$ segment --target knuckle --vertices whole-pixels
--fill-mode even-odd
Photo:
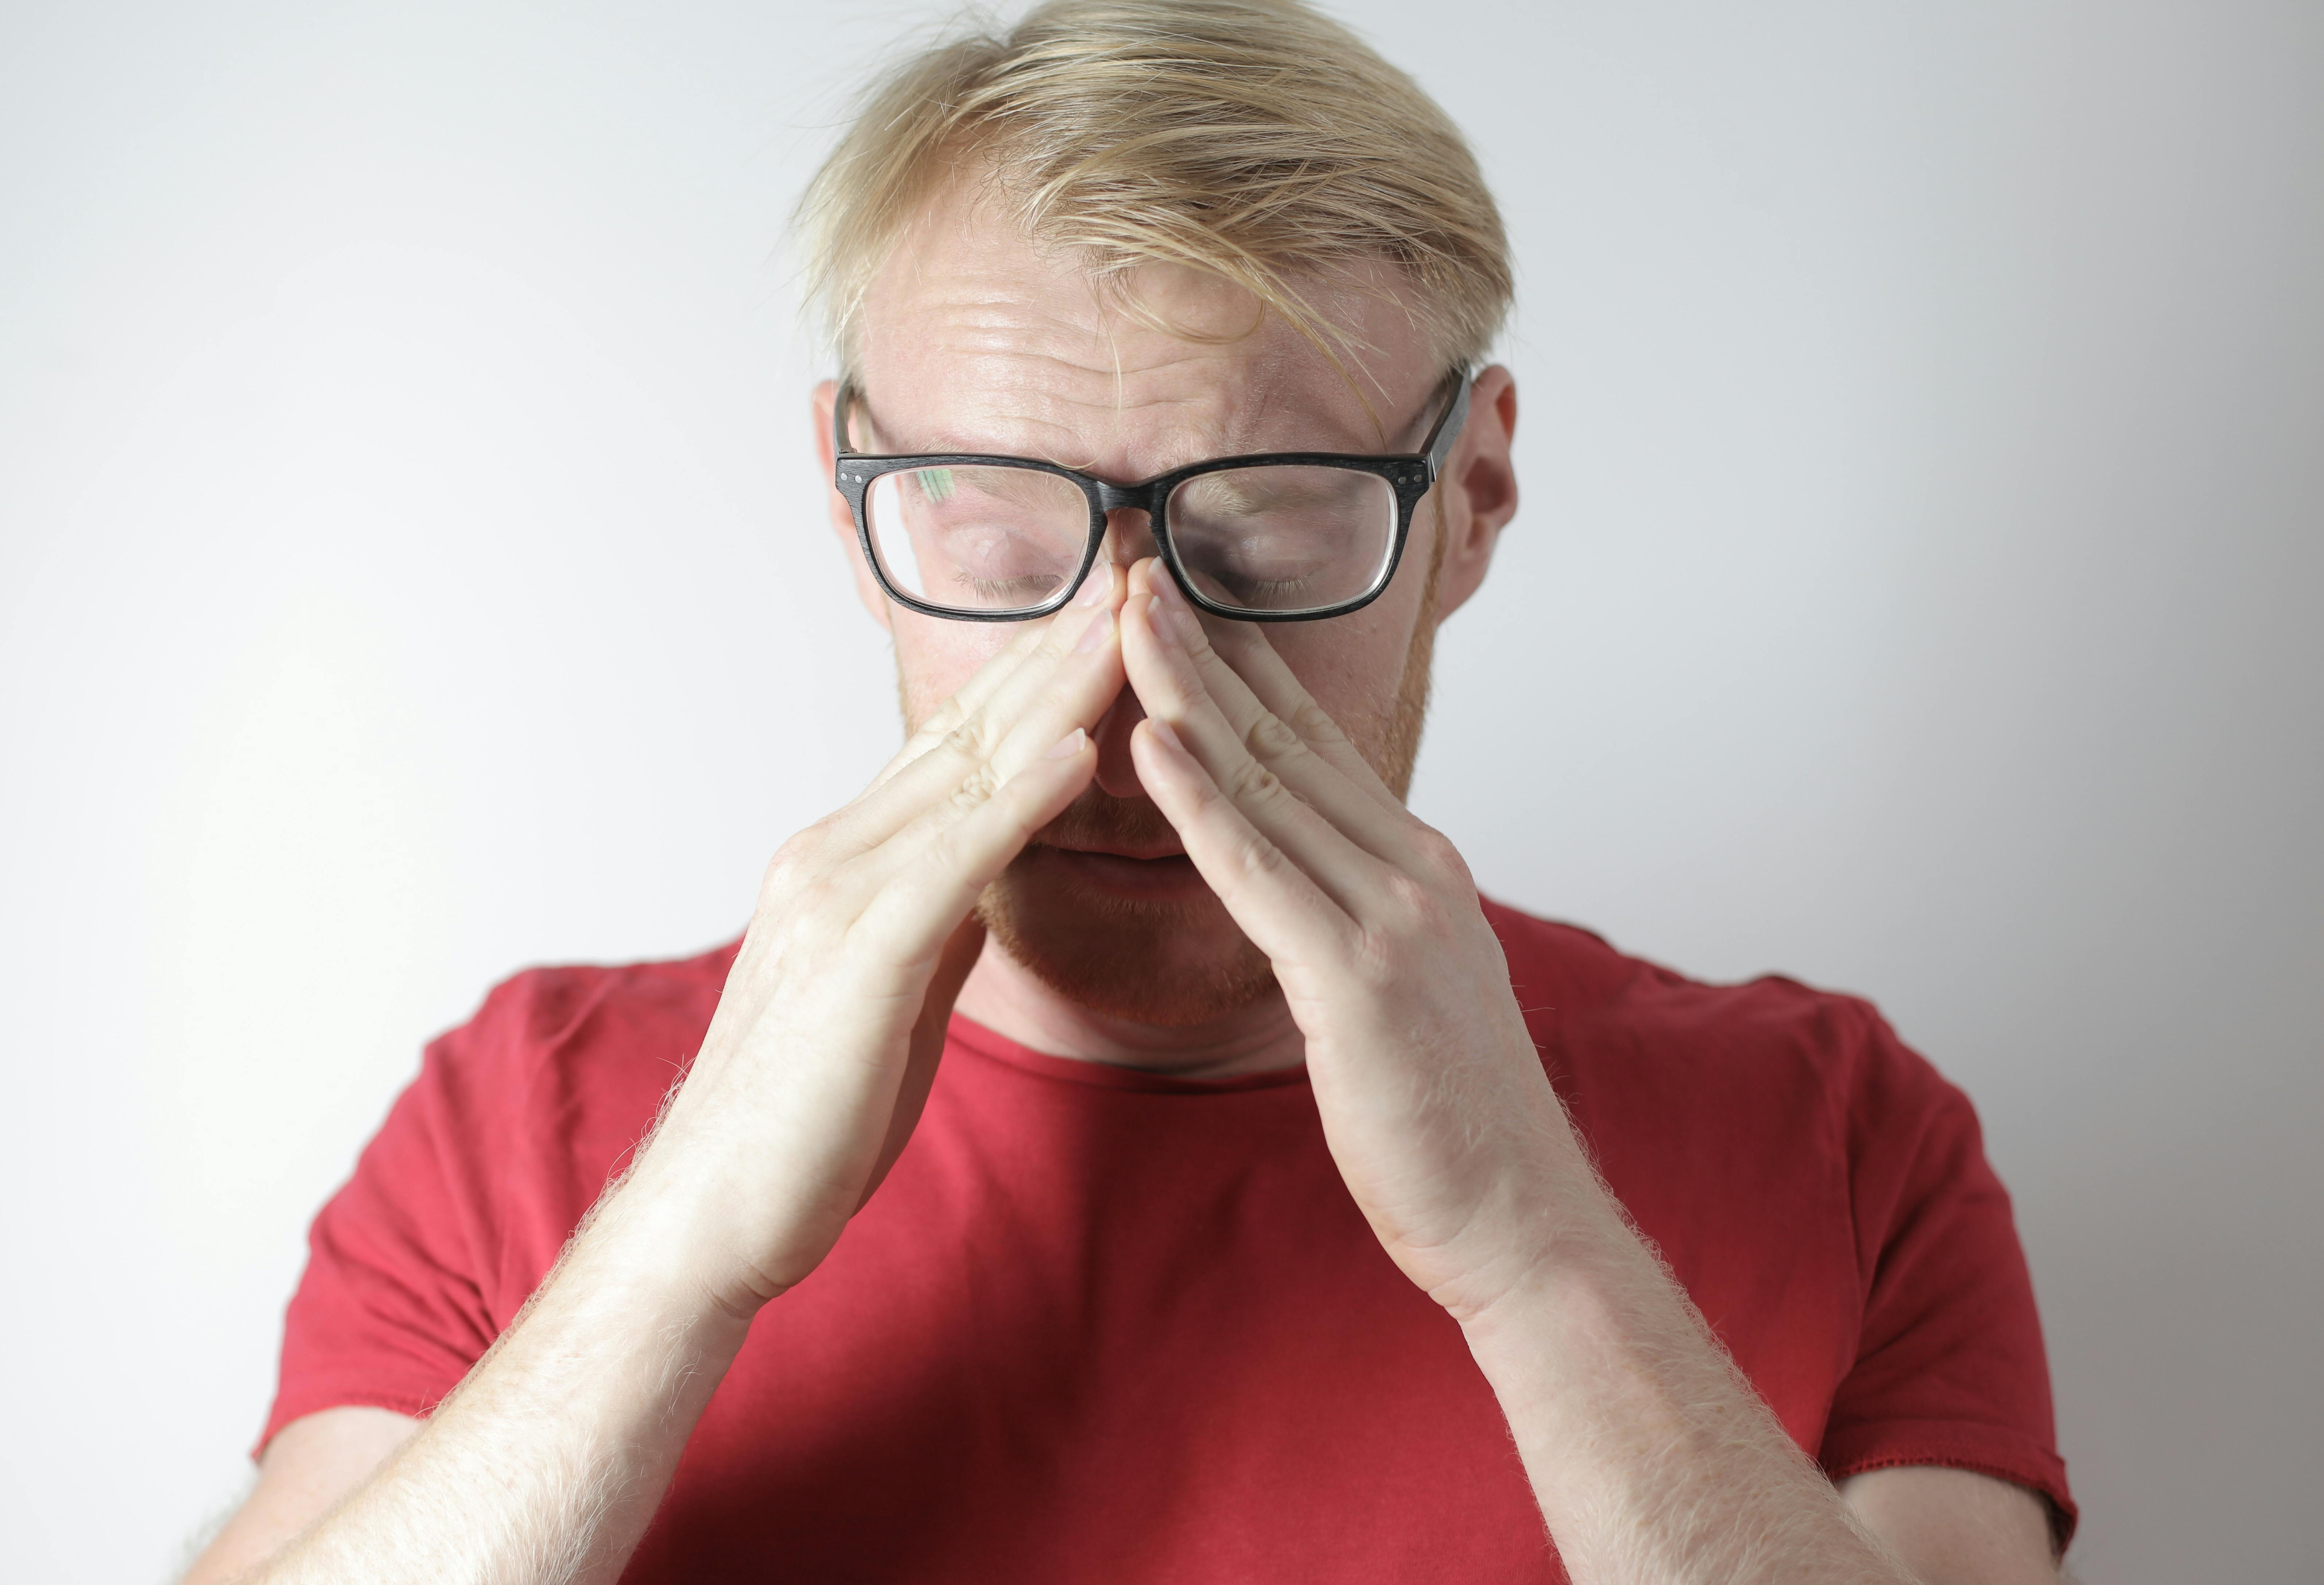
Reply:
[[[1472,885],[1471,877],[1465,861],[1452,840],[1433,827],[1422,824],[1416,832],[1415,844],[1420,862],[1433,877],[1444,883],[1463,886]]]
[[[1398,974],[1404,957],[1401,941],[1379,930],[1365,929],[1357,935],[1348,962],[1358,982],[1372,991],[1385,991],[1392,985]]]
[[[794,915],[803,922],[823,917],[830,912],[838,898],[839,889],[831,875],[826,872],[815,874],[793,893]]]
[[[794,835],[780,847],[770,860],[763,873],[760,893],[761,902],[774,902],[794,895],[806,878],[816,870],[815,857],[822,847],[823,836],[819,823]]]
[[[1442,924],[1443,912],[1434,889],[1423,880],[1401,871],[1392,871],[1387,878],[1385,885],[1389,915],[1394,928],[1404,933],[1434,935]]]
[[[984,712],[980,711],[958,723],[945,733],[941,744],[943,750],[981,766],[988,760],[993,744],[991,725]]]
[[[941,746],[962,723],[962,716],[955,707],[948,703],[943,709],[920,723],[911,733],[897,757],[900,765]]]
[[[1239,803],[1262,803],[1273,800],[1286,790],[1279,778],[1263,763],[1254,759],[1244,760],[1231,771],[1222,788],[1232,801]]]
[[[763,908],[773,905],[787,890],[788,870],[784,854],[779,852],[769,862],[762,875],[758,895],[760,905]]]
[[[947,796],[946,802],[949,807],[961,814],[968,814],[990,800],[1001,786],[1000,775],[990,760],[979,760]]]
[[[1271,712],[1261,712],[1244,733],[1245,746],[1254,757],[1260,760],[1273,760],[1286,758],[1304,751],[1305,745],[1299,733],[1288,723]]]
[[[1303,699],[1292,709],[1290,723],[1294,731],[1305,741],[1320,743],[1342,742],[1343,735],[1336,722],[1312,699]]]
[[[1234,850],[1234,861],[1238,871],[1246,878],[1262,880],[1274,877],[1286,868],[1287,862],[1281,851],[1255,832],[1246,831],[1239,835]]]

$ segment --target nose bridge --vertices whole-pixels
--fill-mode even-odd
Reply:
[[[1101,502],[1106,512],[1107,526],[1100,554],[1108,561],[1126,567],[1139,559],[1157,554],[1144,493],[1109,484],[1100,484]]]

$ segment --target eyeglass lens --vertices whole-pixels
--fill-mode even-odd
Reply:
[[[1169,536],[1178,565],[1196,591],[1221,607],[1256,613],[1286,613],[1333,607],[1363,598],[1385,577],[1394,544],[1398,508],[1393,485],[1377,475],[1324,465],[1277,465],[1213,471],[1184,481],[1173,491],[1167,506]],[[865,523],[881,572],[895,589],[927,605],[991,615],[1035,609],[1054,598],[1077,572],[1089,541],[1088,500],[1072,480],[1036,469],[971,465],[897,471],[877,476],[864,496]]]
[[[1397,502],[1392,484],[1377,475],[1328,466],[1280,465],[1205,472],[1178,484],[1167,507],[1170,541],[1180,567],[1197,591],[1222,607],[1261,613],[1281,613],[1328,607],[1352,602],[1371,592],[1387,570],[1397,521]]]
[[[1079,568],[1089,538],[1090,507],[1080,487],[1067,478],[1034,469],[978,465],[903,470],[877,475],[865,493],[864,510],[871,544],[886,580],[896,589],[924,604],[993,614],[1035,608],[1052,598]]]

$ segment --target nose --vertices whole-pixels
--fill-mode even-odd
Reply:
[[[1099,753],[1095,779],[1102,791],[1118,798],[1143,797],[1145,793],[1130,756],[1130,736],[1137,723],[1146,717],[1141,703],[1126,682],[1091,733]],[[1110,510],[1098,560],[1121,567],[1126,585],[1128,571],[1137,561],[1157,554],[1148,514],[1142,508],[1127,507]]]
[[[1101,559],[1126,570],[1137,561],[1157,553],[1148,512],[1142,508],[1124,507],[1110,510],[1106,515],[1107,525],[1099,553]]]

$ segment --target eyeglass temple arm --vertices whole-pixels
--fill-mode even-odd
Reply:
[[[853,381],[842,381],[835,392],[834,424],[835,456],[845,456],[856,455],[849,441],[848,421],[854,397]]]
[[[1462,366],[1453,372],[1454,392],[1452,401],[1425,445],[1428,483],[1433,486],[1445,461],[1462,431],[1469,410],[1472,382],[1469,369]]]

